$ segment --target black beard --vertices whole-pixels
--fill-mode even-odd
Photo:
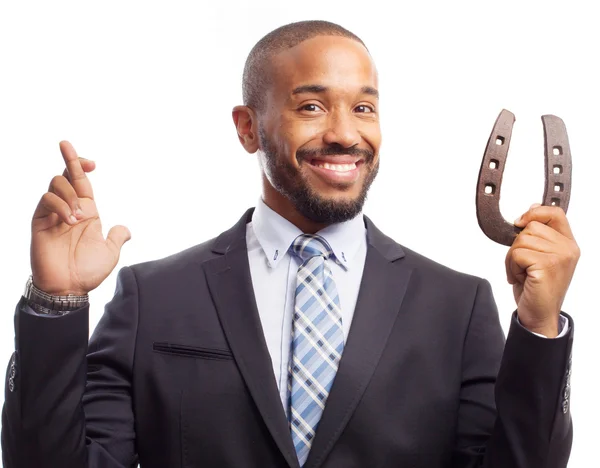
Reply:
[[[266,169],[270,175],[270,181],[276,190],[290,200],[298,212],[310,221],[321,224],[334,224],[351,220],[361,213],[369,190],[379,170],[379,162],[374,164],[374,155],[372,151],[354,148],[345,148],[340,145],[334,145],[322,150],[299,150],[296,155],[298,160],[310,165],[310,160],[318,156],[333,155],[359,155],[364,157],[363,163],[368,171],[361,191],[357,199],[346,201],[338,201],[323,198],[305,182],[300,172],[283,157],[279,157],[276,150],[269,140],[263,128],[259,128],[259,137],[262,149],[265,155]],[[339,188],[343,190],[345,185],[340,184]]]

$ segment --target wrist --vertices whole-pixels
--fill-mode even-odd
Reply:
[[[525,314],[521,314],[517,309],[517,314],[519,319],[519,323],[530,332],[539,334],[549,338],[556,338],[559,334],[559,322],[560,320],[559,315],[550,318],[538,319],[531,319]]]
[[[83,291],[72,289],[54,289],[39,284],[39,283],[33,275],[31,275],[30,279],[34,287],[37,291],[41,292],[46,295],[56,297],[73,296],[82,297],[88,295],[88,291]]]
[[[89,296],[86,294],[60,294],[51,294],[36,287],[33,282],[33,278],[31,275],[27,282],[23,296],[33,305],[36,311],[47,314],[51,314],[75,310],[88,305],[89,303]]]

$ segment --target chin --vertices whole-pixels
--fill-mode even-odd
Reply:
[[[328,193],[327,194],[321,193],[317,193],[316,198],[322,203],[340,205],[338,206],[351,205],[356,204],[360,198],[358,194],[356,195],[350,195],[346,193],[338,193],[340,192],[332,194]]]
[[[362,212],[365,199],[362,195],[352,196],[339,193],[334,195],[324,194],[320,194],[313,191],[310,195],[292,200],[298,211],[305,217],[315,222],[329,224],[344,222],[352,219]]]
[[[360,199],[362,194],[361,187],[351,186],[352,187],[329,188],[326,190],[312,189],[311,191],[315,197],[325,202],[344,204],[354,204]]]

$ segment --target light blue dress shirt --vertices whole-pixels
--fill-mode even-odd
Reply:
[[[252,282],[261,322],[283,406],[287,409],[287,385],[292,333],[292,320],[294,308],[297,270],[302,263],[297,256],[290,254],[289,249],[296,237],[303,234],[301,230],[268,207],[261,199],[256,206],[251,222],[247,224],[246,237]],[[342,324],[345,341],[348,336],[356,304],[365,263],[367,248],[366,229],[363,216],[360,215],[349,221],[329,226],[317,233],[329,243],[337,260],[328,259],[338,291],[342,315]]]

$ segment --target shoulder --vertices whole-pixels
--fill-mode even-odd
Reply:
[[[406,266],[413,269],[414,273],[431,281],[442,283],[447,287],[454,285],[463,284],[476,286],[487,283],[486,279],[449,267],[415,251],[402,245],[401,246],[405,254],[404,259]]]
[[[477,276],[451,268],[441,263],[415,251],[404,245],[399,243],[379,230],[369,218],[365,217],[367,231],[367,235],[369,244],[379,251],[382,255],[398,264],[399,268],[407,268],[412,270],[412,275],[427,281],[433,285],[437,286],[442,285],[445,289],[457,285],[470,285],[476,287],[483,283],[487,283],[487,280]]]
[[[187,274],[194,273],[201,269],[202,264],[221,256],[231,249],[246,242],[246,228],[252,217],[253,209],[249,209],[239,219],[236,224],[216,237],[181,251],[160,259],[136,264],[130,266],[138,278],[159,278],[175,279]]]
[[[153,260],[130,265],[129,267],[135,274],[137,280],[161,277],[175,277],[187,271],[191,268],[198,268],[204,263],[221,255],[214,252],[213,249],[218,238],[219,237],[215,237],[204,242],[175,253],[163,258]]]
[[[419,320],[424,320],[424,323],[435,322],[443,324],[442,328],[446,330],[455,330],[458,336],[463,336],[463,332],[467,329],[476,306],[478,297],[485,298],[488,305],[486,309],[490,314],[496,310],[493,304],[493,296],[490,283],[482,278],[447,266],[395,241],[367,223],[368,235],[370,247],[378,251],[384,257],[393,264],[398,271],[404,271],[404,277],[408,278],[404,300],[408,307],[412,310],[418,311]]]

